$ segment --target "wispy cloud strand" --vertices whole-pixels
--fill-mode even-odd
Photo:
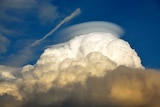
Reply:
[[[39,39],[32,43],[29,47],[32,47],[39,44],[40,42],[44,40],[48,37],[50,36],[59,28],[65,23],[69,21],[81,13],[81,12],[80,8],[77,8],[72,14],[64,18],[58,25],[45,35],[44,36],[43,38]]]

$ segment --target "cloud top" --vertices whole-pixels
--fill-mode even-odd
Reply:
[[[119,36],[123,35],[124,32],[122,28],[115,24],[110,22],[98,21],[89,21],[91,22],[86,22],[74,25],[67,28],[61,31],[60,34],[61,35],[67,36],[68,38],[72,38],[76,36],[85,34],[95,32],[103,32],[110,33],[117,37],[121,37]]]

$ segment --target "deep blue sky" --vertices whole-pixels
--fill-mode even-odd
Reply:
[[[153,68],[160,69],[160,44],[159,40],[160,36],[160,0],[0,0],[0,65],[21,66],[29,63],[34,64],[37,59],[46,47],[46,46],[57,43],[62,41],[64,39],[57,36],[56,33],[51,36],[30,51],[23,49],[27,46],[32,43],[37,39],[41,38],[58,24],[62,20],[71,13],[77,8],[81,8],[82,13],[78,16],[63,25],[59,30],[75,24],[90,21],[107,21],[115,23],[122,27],[126,33],[121,38],[128,41],[132,48],[135,49],[139,56],[141,57],[142,63],[146,68]]]

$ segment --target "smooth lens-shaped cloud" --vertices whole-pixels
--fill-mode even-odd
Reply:
[[[123,35],[124,32],[122,28],[115,24],[110,22],[98,21],[90,21],[92,22],[79,23],[81,24],[74,25],[63,30],[59,33],[59,35],[63,35],[65,39],[66,38],[73,38],[73,37],[81,35],[90,33],[95,32],[103,32],[110,33],[117,37],[121,37],[119,36]]]

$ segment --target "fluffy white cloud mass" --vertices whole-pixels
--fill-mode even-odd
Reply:
[[[157,107],[160,105],[158,99],[160,98],[160,94],[158,90],[160,89],[160,84],[159,80],[160,73],[156,71],[150,70],[145,70],[143,66],[141,65],[141,61],[136,52],[130,46],[127,42],[119,38],[115,33],[108,32],[90,32],[92,33],[83,34],[76,36],[69,41],[62,44],[54,45],[46,49],[39,59],[35,65],[27,65],[21,68],[15,68],[4,66],[0,66],[0,79],[1,77],[0,86],[0,107],[36,107],[34,106],[42,107],[48,107],[52,106],[61,107],[82,107],[86,106],[95,107],[101,107],[105,106],[114,107]]]
[[[140,60],[135,51],[131,49],[128,43],[122,40],[121,40],[114,36],[109,33],[105,33],[95,32],[96,33],[91,33],[79,36],[74,38],[68,42],[63,44],[60,46],[53,46],[45,50],[43,54],[42,54],[35,67],[34,68],[34,72],[36,76],[40,79],[42,79],[43,75],[45,79],[46,72],[48,76],[48,72],[49,73],[53,74],[52,80],[48,80],[50,81],[54,81],[54,78],[59,84],[63,85],[68,83],[85,81],[88,75],[89,76],[104,76],[106,70],[111,70],[115,68],[120,65],[124,65],[129,67],[133,67],[140,68],[142,67]],[[47,79],[44,80],[48,81]]]

